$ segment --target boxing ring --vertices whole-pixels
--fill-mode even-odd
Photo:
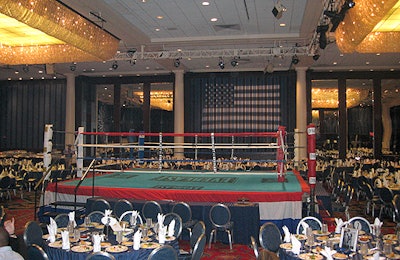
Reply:
[[[85,132],[80,129],[76,140],[78,170],[82,171],[80,178],[72,180],[49,184],[44,195],[44,206],[56,200],[73,201],[76,192],[78,202],[85,202],[96,196],[112,199],[124,198],[135,201],[151,200],[162,201],[184,201],[188,203],[214,203],[221,202],[236,205],[258,205],[259,217],[260,222],[272,221],[279,226],[295,227],[302,216],[302,194],[310,192],[309,186],[296,171],[286,171],[287,154],[286,135],[284,127],[280,127],[277,132],[249,133],[191,133],[187,134],[159,133],[109,133]],[[92,168],[87,168],[89,161],[96,162]]]

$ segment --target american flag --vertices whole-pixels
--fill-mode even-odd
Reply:
[[[280,85],[248,84],[250,85],[227,83],[207,83],[205,87],[204,99],[202,111],[202,132],[243,132],[276,131],[280,123]]]

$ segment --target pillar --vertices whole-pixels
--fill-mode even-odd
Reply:
[[[184,72],[185,71],[181,70],[174,71],[175,77],[174,101],[174,133],[184,133]],[[180,159],[184,158],[184,148],[174,148],[174,154],[175,158]],[[184,136],[174,136],[174,144],[184,144]]]
[[[297,67],[296,70],[297,75],[296,88],[296,131],[297,132],[295,139],[295,154],[294,161],[297,162],[307,159],[307,137],[306,133],[307,125],[307,100],[306,77],[306,73],[307,67]]]
[[[66,83],[66,107],[65,112],[66,110],[65,121],[65,144],[74,144],[75,140],[75,135],[73,134],[76,130],[75,129],[75,75],[72,73],[68,73],[66,74],[65,74],[67,82]]]

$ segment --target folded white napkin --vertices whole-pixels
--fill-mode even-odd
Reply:
[[[332,255],[336,253],[336,251],[331,249],[332,248],[326,247],[322,250],[321,249],[321,254],[325,256],[326,258],[326,260],[333,260],[333,259]]]
[[[139,229],[138,232],[137,230],[133,236],[133,248],[134,250],[138,250],[140,249],[140,245],[142,234],[142,233]]]
[[[158,212],[157,218],[159,226],[163,226],[164,224],[163,225],[165,217],[163,214],[159,213]]]
[[[174,233],[175,229],[175,221],[174,219],[169,223],[168,228],[168,236],[171,236],[169,237],[173,236],[175,232]]]
[[[54,232],[54,230],[51,225],[52,224],[48,225],[47,226],[49,236],[47,240],[51,243],[54,243],[56,239],[56,232]]]
[[[305,234],[306,236],[307,228],[309,228],[309,225],[307,223],[303,222],[302,221],[301,225],[303,228],[302,234],[303,232],[304,236]]]
[[[134,211],[136,210],[132,211],[132,212],[130,220],[130,224],[131,226],[135,226],[137,224],[136,220],[138,215],[138,211]]]
[[[112,214],[112,210],[108,209],[106,209],[105,212],[105,216],[108,217]]]
[[[381,234],[380,230],[381,232],[381,229],[383,222],[381,222],[379,218],[375,218],[374,222],[372,226],[373,228],[372,227],[373,231],[373,235],[379,236]]]
[[[373,260],[379,260],[380,256],[380,252],[378,251],[379,252],[375,252],[373,255]]]
[[[75,213],[76,212],[72,211],[68,213],[69,216],[69,220],[72,224],[73,222],[74,229],[76,226],[75,217]]]
[[[335,228],[335,233],[341,233],[341,229],[344,223],[342,219],[340,218],[335,218],[336,227]]]
[[[291,233],[290,233],[288,228],[287,226],[283,226],[282,228],[284,232],[284,241],[285,243],[289,243],[291,240]]]
[[[293,235],[291,235],[292,251],[294,254],[299,255],[300,253],[301,246],[301,242]]]
[[[93,252],[100,252],[101,250],[101,246],[102,236],[98,234],[95,234],[92,236],[93,240]]]
[[[62,249],[69,250],[70,248],[69,233],[68,231],[61,231],[62,243]]]
[[[167,226],[161,225],[160,227],[159,225],[158,232],[158,239],[160,244],[164,244],[165,242],[166,235],[167,231]]]

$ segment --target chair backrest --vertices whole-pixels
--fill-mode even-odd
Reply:
[[[174,231],[174,235],[177,240],[180,236],[182,231],[182,220],[180,216],[178,214],[174,213],[170,212],[172,213],[169,213],[165,214],[164,221],[164,226],[168,226],[171,222],[173,220],[175,220]]]
[[[43,246],[43,237],[42,239],[43,233],[42,229],[37,221],[29,221],[25,226],[25,228],[23,236],[24,242],[27,247],[31,246],[31,245],[35,244],[39,246]]]
[[[189,204],[188,204],[184,202],[179,202],[175,204],[172,209],[171,212],[178,214],[181,218],[183,223],[185,223],[189,222],[192,218],[192,212]]]
[[[380,199],[382,203],[387,204],[391,204],[394,197],[393,193],[390,189],[386,187],[381,187],[383,188],[379,188],[379,199]]]
[[[254,254],[256,258],[257,260],[259,255],[258,249],[258,245],[254,237],[252,236],[250,237],[251,241],[251,246],[253,250]]]
[[[397,222],[400,222],[400,195],[398,194],[397,193],[394,197],[392,202],[395,215]]]
[[[211,208],[209,212],[209,218],[212,224],[217,227],[223,227],[227,226],[230,222],[231,218],[231,213],[229,208],[225,204],[219,203],[218,204],[214,204]]]
[[[142,215],[144,219],[151,218],[153,222],[157,221],[157,219],[158,213],[162,213],[162,209],[160,204],[156,201],[146,201],[143,206],[142,209]]]
[[[372,234],[372,229],[371,225],[368,220],[362,217],[353,217],[347,221],[347,223],[352,225],[353,227],[353,228],[364,231],[365,232],[368,234]]]
[[[43,249],[43,248],[38,245],[34,244],[33,244],[29,246],[27,250],[27,254],[28,260],[49,260],[49,258],[47,254]]]
[[[121,199],[117,201],[114,207],[113,214],[118,218],[120,218],[122,214],[128,211],[132,211],[133,210],[133,206],[131,202],[125,199]]]
[[[0,181],[0,189],[6,189],[10,186],[11,182],[11,178],[9,176],[5,176],[1,178]]]
[[[260,227],[259,236],[259,240],[262,247],[272,252],[276,253],[279,249],[282,242],[282,237],[279,228],[272,222],[266,222]]]
[[[92,222],[101,223],[101,219],[105,216],[105,213],[100,211],[91,211],[93,212],[89,213],[87,217],[89,218],[90,222]]]
[[[193,249],[199,237],[203,234],[205,234],[206,230],[206,229],[205,225],[203,221],[199,221],[193,226],[192,230],[192,234],[190,238],[190,247]]]
[[[91,209],[91,211],[98,211],[105,212],[106,209],[111,209],[111,207],[108,201],[102,198],[97,198],[93,203]]]
[[[124,221],[125,221],[131,224],[131,220],[133,211],[128,211],[124,212],[121,216],[120,215],[119,222]],[[139,213],[138,215],[137,213],[136,218],[136,224],[143,224],[143,221]]]
[[[172,246],[168,245],[164,245],[153,250],[150,254],[148,258],[148,260],[167,260],[165,259],[172,260],[177,260],[178,258],[177,252]]]
[[[301,223],[306,223],[308,226],[312,228],[312,230],[321,230],[322,226],[322,222],[317,218],[315,217],[309,216],[301,219],[298,224],[296,229],[296,233],[299,234],[303,233],[303,224]]]
[[[204,250],[206,242],[206,235],[204,234],[202,234],[197,240],[194,246],[192,254],[191,260],[200,260],[202,255],[203,255]]]
[[[111,254],[107,252],[99,251],[101,252],[94,252],[88,255],[85,259],[86,260],[115,260],[115,257]]]
[[[58,215],[54,218],[54,220],[56,223],[58,228],[63,228],[68,226],[69,222],[69,215],[67,213],[63,213]]]

